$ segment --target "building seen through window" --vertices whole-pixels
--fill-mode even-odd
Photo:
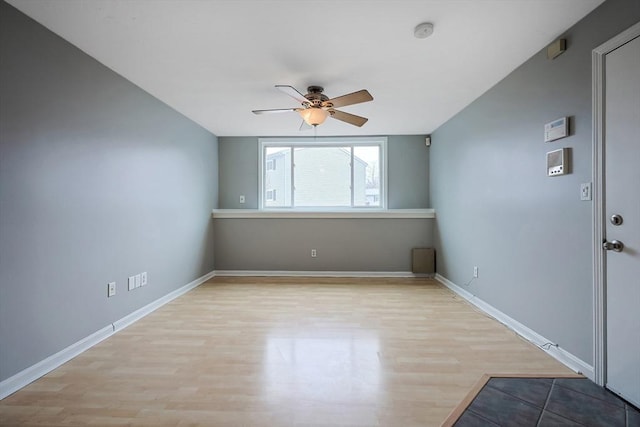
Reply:
[[[328,144],[301,144],[263,145],[262,150],[262,190],[264,208],[383,208],[382,197],[383,187],[382,182],[384,145],[380,142],[365,144],[337,144],[333,141]]]

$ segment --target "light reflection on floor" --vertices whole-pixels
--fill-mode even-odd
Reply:
[[[328,402],[371,404],[379,403],[382,388],[381,368],[379,356],[379,339],[374,332],[365,332],[355,337],[351,334],[317,331],[294,337],[276,333],[270,334],[266,340],[263,363],[265,395],[274,403],[280,400],[290,401],[294,399],[301,400],[313,399]]]

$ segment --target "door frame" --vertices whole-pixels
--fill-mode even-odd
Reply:
[[[606,365],[606,289],[605,255],[602,245],[605,224],[604,187],[604,127],[605,85],[604,81],[605,71],[605,56],[619,47],[640,36],[640,21],[618,35],[596,48],[592,52],[592,104],[593,112],[592,147],[592,175],[594,180],[592,212],[593,228],[592,238],[593,256],[593,288],[594,352],[593,356],[594,374],[594,380],[598,385],[605,386],[607,378]]]

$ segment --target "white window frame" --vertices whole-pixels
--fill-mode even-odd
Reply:
[[[388,137],[335,137],[313,138],[259,138],[259,154],[258,189],[259,209],[271,211],[275,210],[298,211],[358,211],[387,210],[388,192],[388,164],[387,145]],[[276,146],[287,146],[293,149],[297,147],[333,147],[371,146],[372,145],[379,145],[381,158],[379,168],[381,186],[380,191],[380,206],[353,206],[353,189],[351,195],[351,207],[347,206],[338,208],[316,207],[271,207],[265,206],[266,196],[266,191],[264,187],[266,172],[265,156],[266,148]],[[354,170],[352,157],[351,161],[352,187],[353,188],[353,176]],[[292,170],[292,185],[291,194],[294,195],[293,167]]]

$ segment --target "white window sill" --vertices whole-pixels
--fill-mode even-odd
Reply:
[[[312,219],[317,218],[401,218],[417,219],[426,218],[435,218],[435,209],[400,209],[378,210],[347,210],[341,211],[337,210],[327,211],[301,211],[269,209],[270,210],[246,209],[214,209],[212,212],[212,218],[217,219],[259,218],[308,218]]]

